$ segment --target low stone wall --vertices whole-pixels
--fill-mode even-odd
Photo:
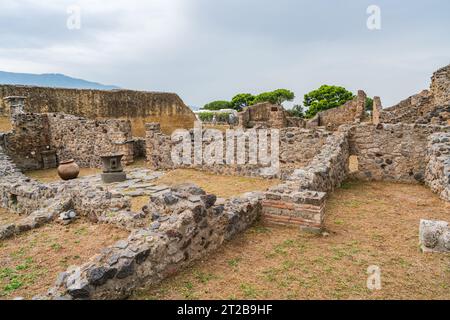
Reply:
[[[380,124],[376,126],[371,124],[363,124],[353,127],[350,131],[350,154],[357,156],[359,169],[354,175],[359,179],[407,182],[424,182],[425,175],[428,138],[432,133],[449,130],[448,127],[422,125],[404,124]]]
[[[336,188],[347,178],[348,170],[349,149],[348,140],[348,132],[344,130],[328,137],[320,152],[313,159],[309,165],[301,169],[297,169],[290,175],[286,177],[287,181],[277,186],[273,187],[266,193],[266,197],[263,203],[263,216],[266,221],[279,224],[294,225],[300,226],[301,229],[311,232],[319,232],[323,231],[327,193],[332,191]]]
[[[173,163],[171,153],[181,142],[172,141],[172,138],[162,133],[158,124],[147,124],[146,144],[147,152],[147,160],[153,168],[158,169],[193,168],[213,172],[217,174],[272,177],[277,177],[286,176],[293,172],[296,168],[307,166],[320,151],[324,145],[327,138],[332,134],[322,129],[284,128],[279,130],[280,145],[279,146],[281,172],[275,175],[270,173],[266,169],[271,165],[258,164],[254,165],[250,164],[238,165],[219,164],[209,165],[205,164],[199,165],[194,165],[194,132],[190,130],[191,144],[191,161],[192,165],[177,165]],[[204,131],[202,133],[202,150],[206,150],[210,143]],[[246,131],[236,131],[235,142],[237,138],[249,133],[247,129]],[[246,141],[246,158],[248,159],[250,151],[250,140]],[[271,140],[269,129],[267,141],[268,142],[267,151],[270,156]],[[223,145],[223,155],[226,156],[227,146],[227,139]],[[237,157],[235,145],[234,160],[236,161]]]
[[[182,268],[203,257],[209,252],[216,250],[222,243],[248,227],[257,219],[261,211],[260,194],[249,194],[241,198],[232,199],[221,204],[216,204],[216,196],[208,195],[195,186],[186,185],[173,189],[158,196],[152,197],[149,207],[149,212],[153,212],[150,228],[136,230],[128,239],[117,242],[114,246],[107,248],[100,254],[84,265],[70,268],[59,276],[55,287],[49,290],[47,298],[52,299],[122,299],[128,297],[134,290],[143,286],[153,285],[174,274]]]
[[[76,211],[78,215],[87,217],[93,221],[97,221],[107,210],[113,209],[117,209],[125,210],[131,206],[129,200],[124,195],[117,195],[113,196],[110,192],[101,187],[93,185],[87,180],[80,179],[69,181],[64,181],[45,184],[29,178],[22,173],[0,147],[0,206],[4,208],[25,216],[24,220],[19,222],[17,226],[0,226],[2,230],[14,230],[14,233],[25,231],[39,226],[54,219],[61,209],[68,210],[70,208]]]
[[[321,127],[325,127],[329,130],[334,131],[338,129],[342,125],[347,124],[360,123],[365,117],[366,96],[365,92],[360,90],[357,95],[353,100],[349,101],[340,107],[331,109],[318,113],[315,118],[311,119],[306,125],[307,128]]]
[[[324,192],[329,192],[333,191],[347,178],[348,172],[349,150],[348,133],[346,129],[341,132],[337,132],[329,137],[319,153],[315,156],[309,165],[304,168],[296,170],[286,179],[295,183],[299,190],[312,190]]]

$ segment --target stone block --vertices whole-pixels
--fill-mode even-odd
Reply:
[[[421,248],[423,252],[433,252],[450,253],[450,232],[449,223],[444,221],[421,220],[420,225],[419,233],[420,241]]]
[[[103,173],[101,174],[101,178],[103,182],[108,184],[117,182],[121,182],[126,181],[127,177],[125,172],[115,172],[113,173]]]

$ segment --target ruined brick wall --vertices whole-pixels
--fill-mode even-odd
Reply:
[[[350,154],[358,156],[359,171],[355,173],[356,177],[365,180],[401,181],[402,182],[423,182],[425,176],[427,147],[429,134],[449,129],[444,127],[436,126],[405,124],[399,124],[380,124],[376,126],[371,124],[362,124],[358,126],[354,126],[350,131]]]
[[[59,162],[69,159],[74,159],[76,163],[83,167],[96,167],[100,168],[102,166],[100,157],[104,155],[113,154],[124,154],[123,163],[126,164],[133,163],[134,143],[131,132],[131,125],[129,121],[112,119],[106,120],[90,120],[69,115],[61,114],[48,114],[49,132],[51,148],[56,150]]]
[[[42,153],[51,149],[50,144],[49,125],[47,116],[43,114],[16,114],[12,122],[12,131],[4,135],[3,142],[3,147],[5,151],[13,160],[18,167],[24,170],[34,170],[44,168]]]
[[[340,107],[331,109],[318,113],[314,119],[310,120],[307,124],[307,128],[311,128],[319,126],[321,127],[325,127],[329,130],[333,131],[337,129],[340,125],[347,124],[358,123],[365,119],[366,94],[360,90],[357,95],[353,100],[349,101]]]
[[[265,128],[284,128],[288,126],[288,124],[295,124],[295,122],[288,122],[287,113],[282,106],[264,102],[244,108],[244,110],[238,114],[239,120],[239,125],[244,128],[264,127]]]
[[[195,165],[194,156],[194,132],[192,129],[189,133],[191,144],[191,161],[192,165],[175,165],[172,160],[171,153],[172,149],[181,145],[181,142],[173,141],[171,137],[162,133],[158,124],[147,124],[146,146],[147,150],[147,161],[155,168],[163,169],[186,168],[193,168],[213,172],[219,174],[232,175],[259,176],[274,177],[273,174],[269,174],[267,168],[271,166],[260,163],[256,164],[249,164],[248,161],[242,165],[235,164],[231,165],[225,164],[219,164],[209,165],[204,162],[202,165]],[[324,145],[330,133],[322,129],[316,129],[310,130],[299,128],[284,128],[279,131],[279,149],[280,167],[281,171],[275,176],[279,177],[289,175],[294,169],[307,166],[320,151]],[[237,149],[236,145],[238,137],[250,132],[247,130],[241,131],[237,130],[234,140],[235,144],[234,151],[234,161],[237,162]],[[205,151],[211,143],[203,129],[202,134],[202,150]],[[267,130],[267,150],[269,157],[271,154],[271,131]],[[251,141],[247,138],[245,146],[247,161],[249,157]],[[223,149],[223,158],[227,153],[227,139],[225,134],[222,135],[224,140]]]
[[[24,96],[28,97],[24,111],[34,113],[64,113],[92,119],[106,119],[110,118],[121,119],[128,119],[132,122],[133,135],[143,137],[145,133],[144,124],[148,122],[161,122],[163,132],[171,133],[174,128],[192,128],[196,119],[194,114],[183,102],[178,95],[170,93],[148,92],[143,92],[127,90],[115,90],[111,91],[66,89],[5,85],[1,85],[0,90],[0,116],[10,116],[10,109],[2,99],[7,96]]]
[[[444,125],[449,124],[450,116],[450,65],[440,69],[433,74],[429,91],[425,90],[400,102],[400,103],[389,108],[383,109],[380,115],[380,121],[383,123],[404,123],[437,124]]]

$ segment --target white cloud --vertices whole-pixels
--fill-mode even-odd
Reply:
[[[445,13],[450,9],[450,3],[436,0],[430,0],[425,11],[420,1],[410,2],[407,8],[388,0],[377,1],[382,10],[383,29],[372,33],[366,27],[366,8],[372,1],[356,0],[342,2],[294,0],[213,0],[60,0],[2,0],[0,6],[0,70],[37,73],[58,72],[90,80],[136,89],[172,91],[178,93],[189,104],[200,105],[215,99],[228,99],[237,92],[255,92],[283,87],[295,90],[300,101],[303,94],[321,84],[326,83],[343,85],[353,90],[364,89],[371,95],[381,95],[387,106],[427,87],[432,70],[449,62],[450,44],[445,40],[450,29],[450,23]],[[82,29],[70,31],[66,28],[67,10],[68,5],[80,5],[82,12]]]

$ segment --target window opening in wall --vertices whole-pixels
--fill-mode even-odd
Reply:
[[[357,156],[353,155],[349,157],[349,172],[351,173],[355,173],[359,171],[359,161]]]

